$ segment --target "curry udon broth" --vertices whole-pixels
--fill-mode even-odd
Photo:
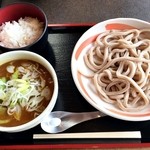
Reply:
[[[45,109],[49,102],[52,96],[53,92],[54,85],[52,77],[45,67],[36,62],[28,60],[16,60],[4,64],[0,66],[0,126],[10,127],[13,126],[17,126],[26,123],[30,121],[36,117]]]

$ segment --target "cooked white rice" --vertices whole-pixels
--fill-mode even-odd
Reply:
[[[38,39],[41,35],[43,31],[43,23],[38,20],[39,19],[28,17],[24,17],[26,18],[20,18],[17,23],[16,21],[8,22],[3,23],[0,27],[0,45],[5,47],[12,48],[17,48],[24,47],[32,43]]]

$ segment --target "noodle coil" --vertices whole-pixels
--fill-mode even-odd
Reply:
[[[150,29],[131,29],[129,30],[109,30],[103,33],[98,35],[93,45],[87,52],[84,56],[84,60],[86,65],[93,73],[92,77],[94,85],[97,91],[100,98],[106,102],[117,106],[121,110],[129,112],[133,112],[142,110],[148,106],[150,102]]]

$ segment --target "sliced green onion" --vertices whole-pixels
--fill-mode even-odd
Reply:
[[[12,74],[11,78],[14,79],[18,79],[19,73],[18,69]]]
[[[8,119],[4,120],[0,120],[0,124],[5,124],[11,121],[11,119]]]

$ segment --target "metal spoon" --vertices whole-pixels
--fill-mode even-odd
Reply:
[[[55,112],[51,112],[41,123],[41,127],[45,132],[50,133],[58,133],[64,131],[73,126],[82,122],[96,118],[103,117],[101,116],[106,116],[106,115],[99,111],[91,112],[87,112],[77,113],[61,111],[53,111]]]

